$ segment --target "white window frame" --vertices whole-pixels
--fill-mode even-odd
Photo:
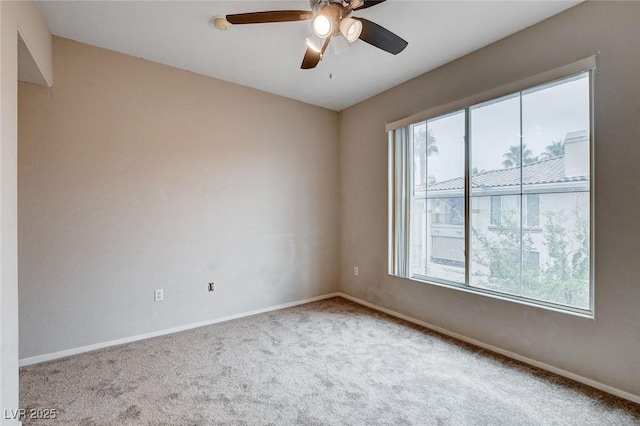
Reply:
[[[386,125],[389,137],[389,274],[418,281],[527,305],[590,318],[594,318],[594,209],[593,146],[594,132],[593,101],[594,77],[596,66],[596,55],[575,62],[481,94],[476,95],[445,105],[432,108]],[[563,80],[587,72],[589,73],[589,142],[590,160],[589,203],[590,217],[589,302],[588,309],[519,296],[470,286],[470,260],[468,254],[470,250],[471,209],[470,202],[470,179],[469,112],[471,107],[512,94],[552,83],[557,80]],[[409,185],[402,189],[401,184],[408,185],[413,177],[409,175],[404,182],[398,182],[397,169],[409,167],[412,157],[412,147],[405,129],[404,136],[408,149],[399,148],[394,135],[413,124],[453,113],[465,109],[466,121],[465,196],[465,283],[461,284],[423,277],[410,277],[410,208],[411,198]],[[405,156],[400,163],[394,154],[400,150]],[[528,228],[523,222],[522,229]]]

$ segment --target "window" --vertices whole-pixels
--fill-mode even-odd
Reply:
[[[397,128],[390,133],[390,215],[393,220],[390,236],[391,255],[390,273],[433,283],[462,287],[472,291],[526,301],[577,312],[592,313],[591,268],[591,68],[566,77],[483,102],[468,105],[443,115],[438,115]]]
[[[454,197],[452,198],[437,199],[436,205],[440,204],[442,207],[440,211],[444,210],[444,213],[434,213],[432,217],[432,223],[451,225],[464,225],[464,197]]]
[[[540,222],[540,207],[539,194],[526,194],[525,196],[526,204],[526,213],[523,218],[523,225],[529,227],[538,227]]]
[[[464,195],[464,178],[465,162],[465,112],[461,111],[410,125],[410,144],[413,154],[414,178],[411,205],[413,209],[410,226],[411,234],[412,263],[410,269],[413,275],[420,277],[429,277],[448,282],[464,283],[464,256],[465,248],[464,215],[465,210]],[[440,182],[449,182],[443,187]]]
[[[529,251],[527,255],[526,263],[527,261],[526,267],[533,272],[539,272],[539,268],[540,266],[539,261],[540,257],[540,253],[536,251]]]
[[[491,225],[494,225],[498,226],[502,225],[502,197],[498,196],[491,196],[491,217],[490,221]]]

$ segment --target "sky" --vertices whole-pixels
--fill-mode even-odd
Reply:
[[[471,108],[471,167],[480,170],[502,169],[503,155],[511,146],[520,144],[521,124],[522,128],[523,143],[532,151],[534,156],[539,156],[551,142],[563,140],[568,132],[589,129],[589,83],[588,72],[579,78],[545,86],[534,91],[525,91],[514,96],[506,97],[484,103]],[[426,121],[426,126],[436,138],[436,145],[439,152],[430,156],[427,165],[427,175],[435,177],[437,182],[464,175],[464,144],[465,122],[464,111]],[[414,131],[425,127],[425,122],[414,125]],[[520,120],[520,105],[522,101],[522,124]]]

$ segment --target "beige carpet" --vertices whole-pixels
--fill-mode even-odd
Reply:
[[[640,406],[442,336],[339,298],[323,301],[79,355],[22,368],[20,372],[21,404],[22,408],[58,408],[57,420],[25,421],[25,424],[100,425],[196,425],[215,424],[244,425],[536,425],[640,425]]]

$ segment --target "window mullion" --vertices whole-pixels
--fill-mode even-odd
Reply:
[[[411,207],[413,203],[413,189],[411,184],[413,180],[412,165],[412,139],[411,132],[404,128],[403,141],[403,150],[402,154],[403,160],[403,180],[402,184],[404,195],[402,202],[403,224],[403,251],[402,262],[403,276],[410,276],[410,258],[411,248],[410,244],[411,214]]]
[[[594,271],[594,267],[595,231],[594,233],[595,219],[594,182],[593,175],[594,161],[593,157],[594,153],[594,92],[594,71],[593,69],[588,72],[589,84],[589,172],[589,246],[589,311],[594,312],[594,284],[595,278]]]
[[[405,263],[407,276],[412,276],[413,267],[412,263],[413,261],[412,250],[413,244],[411,231],[412,227],[413,216],[411,212],[415,207],[416,204],[414,180],[414,135],[413,126],[408,126],[406,132],[406,138],[408,142],[406,146],[407,150],[405,159],[406,169],[405,173],[406,181],[405,187],[408,195],[408,207],[406,211],[406,218],[407,224],[405,227],[406,253],[406,259]]]
[[[464,199],[464,209],[465,213],[464,222],[465,244],[465,278],[464,283],[465,287],[470,287],[470,270],[471,248],[471,213],[470,186],[471,166],[470,119],[470,110],[467,106],[465,109],[465,160]]]
[[[425,212],[423,220],[423,231],[421,234],[421,241],[423,245],[424,255],[424,273],[428,276],[430,272],[429,262],[428,260],[433,249],[432,245],[430,251],[429,236],[429,221],[430,217],[429,208],[429,191],[428,187],[429,165],[428,156],[429,144],[429,126],[428,122],[425,122],[425,139],[424,162],[424,176],[423,176],[425,184],[425,195],[424,208]]]
[[[519,98],[519,128],[520,150],[520,197],[519,195],[520,203],[520,233],[520,284],[519,288],[520,292],[519,296],[524,296],[524,241],[523,222],[524,224],[523,183],[524,157],[524,147],[523,124],[523,95],[520,91]]]

